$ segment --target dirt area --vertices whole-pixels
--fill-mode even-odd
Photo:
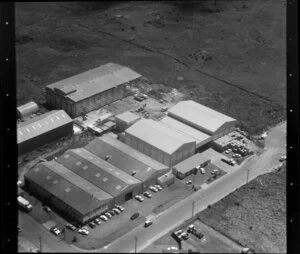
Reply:
[[[286,253],[286,170],[282,169],[280,172],[274,172],[260,176],[223,199],[202,212],[198,216],[201,220],[204,223],[244,246],[252,247],[258,253]]]
[[[260,1],[248,0],[246,1],[211,1],[171,2],[167,1],[151,2],[72,2],[16,3],[16,45],[17,67],[17,101],[18,106],[31,100],[41,103],[45,102],[44,86],[62,79],[108,62],[116,62],[132,68],[149,79],[154,88],[149,94],[160,96],[160,87],[153,84],[162,84],[170,91],[175,88],[189,98],[234,117],[240,121],[240,126],[252,134],[260,132],[284,119],[286,103],[285,46],[285,1],[277,0]]]

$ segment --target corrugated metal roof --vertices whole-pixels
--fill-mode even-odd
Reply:
[[[149,119],[142,119],[134,124],[124,132],[129,134],[138,138],[162,151],[166,152],[166,153],[171,155],[184,145],[189,143],[191,144],[196,142],[190,137],[173,129],[167,125],[160,122]]]
[[[120,114],[115,117],[117,121],[118,120],[119,120],[129,124],[140,119],[140,116],[137,115],[129,111],[127,111],[125,112]]]
[[[139,152],[127,145],[112,137],[108,136],[103,137],[94,139],[91,143],[86,146],[85,149],[93,153],[100,158],[104,159],[109,156],[108,162],[113,165],[131,175],[135,171],[134,177],[142,181],[146,181],[162,171],[166,170],[168,167],[164,166],[159,163],[155,163],[151,158]]]
[[[65,179],[69,181],[75,185],[79,187],[88,193],[96,198],[100,201],[106,201],[112,199],[112,196],[101,189],[92,184],[79,176],[62,165],[58,163],[55,161],[50,161],[41,163],[45,165],[53,171],[58,174]]]
[[[227,122],[237,121],[236,120],[219,112],[216,111],[205,106],[190,100],[191,101],[182,101],[178,103],[168,111],[168,115],[172,117],[176,116],[186,121],[194,124],[200,128],[203,128],[212,133],[213,133],[223,125]]]
[[[55,92],[55,88],[62,93],[67,97],[73,101],[76,102],[84,99],[112,88],[131,81],[141,77],[141,75],[126,67],[113,63],[109,63],[74,76],[55,83],[47,86]],[[75,92],[70,92],[75,89]]]
[[[103,205],[104,199],[99,200],[96,196],[91,195],[80,187],[56,173],[48,167],[50,164],[40,163],[37,167],[26,173],[25,177],[36,183],[36,184],[61,200],[83,215]]]
[[[207,134],[189,126],[173,118],[167,116],[162,119],[161,122],[168,125],[173,128],[177,129],[177,130],[182,132],[190,136],[194,139],[195,139],[197,145],[205,141],[209,142],[211,140],[211,136]]]
[[[135,185],[141,182],[134,178],[117,168],[84,149],[79,149],[69,150],[59,157],[57,161],[72,171],[93,184],[100,188],[114,197],[118,195],[125,190],[131,185]],[[115,188],[119,185],[122,187],[118,189]]]
[[[180,172],[184,174],[195,168],[201,164],[211,160],[208,157],[200,153],[198,153],[181,162],[174,166],[175,169]]]
[[[18,126],[17,132],[17,136],[18,144],[43,134],[61,126],[71,123],[73,121],[67,114],[64,110],[54,110],[42,115],[21,123]]]

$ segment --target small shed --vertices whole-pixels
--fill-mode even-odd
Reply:
[[[116,126],[119,131],[124,131],[139,120],[141,117],[129,111],[127,111],[125,112],[120,114],[116,116]]]
[[[183,179],[197,170],[197,167],[204,167],[210,163],[211,161],[208,157],[203,154],[199,153],[196,154],[183,161],[179,163],[173,167],[173,171],[176,176],[181,179]]]
[[[157,179],[157,183],[165,187],[174,184],[175,180],[175,178],[172,172],[172,170],[169,171],[169,172],[161,176]]]
[[[17,114],[20,119],[24,119],[23,118],[31,115],[32,114],[36,113],[39,109],[39,106],[34,102],[32,101],[28,103],[20,106],[17,109]]]

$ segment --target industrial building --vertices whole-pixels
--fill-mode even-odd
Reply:
[[[120,114],[115,117],[116,123],[116,127],[118,131],[122,132],[124,131],[132,125],[139,120],[140,120],[141,117],[135,114],[130,112],[131,111],[127,111],[125,112]]]
[[[71,220],[73,220],[84,223],[102,212],[104,212],[110,208],[109,204],[113,198],[111,195],[105,192],[98,187],[83,179],[65,167],[54,161],[49,162],[44,162],[40,163],[32,170],[26,173],[24,177],[26,187],[33,193],[41,199],[43,203],[50,204]]]
[[[202,154],[198,153],[181,162],[173,167],[173,172],[178,178],[183,179],[189,175],[197,171],[197,167],[204,167],[210,163],[211,161],[209,158]]]
[[[33,118],[27,121],[19,123],[17,127],[17,139],[19,154],[23,154],[36,148],[41,145],[67,135],[73,132],[73,120],[67,115],[65,111],[61,110],[54,110],[42,115]]]
[[[57,109],[63,109],[73,118],[99,108],[123,98],[126,93],[126,86],[138,80],[141,76],[141,75],[126,67],[113,63],[109,63],[82,73],[47,86],[46,87],[46,100],[48,104]]]
[[[145,191],[149,186],[157,183],[157,178],[162,175],[169,171],[169,167],[153,159],[138,151],[118,140],[108,135],[103,136],[95,139],[86,146],[85,149],[118,168],[122,170],[128,174],[141,181],[142,185],[142,191]]]
[[[178,103],[168,111],[168,116],[173,118],[194,128],[211,136],[211,139],[214,140],[231,132],[235,129],[237,122],[236,120],[232,118],[205,106],[190,100],[191,101],[182,101]]]
[[[171,117],[167,116],[160,121],[163,123],[168,125],[173,128],[174,128],[179,131],[182,132],[187,135],[194,139],[196,143],[196,148],[202,147],[212,141],[212,137],[209,135],[186,124],[179,121]]]
[[[121,204],[131,199],[136,195],[141,193],[142,189],[141,182],[137,179],[128,174],[105,161],[101,159],[92,153],[83,148],[78,148],[80,149],[75,149],[66,151],[62,156],[57,159],[57,162],[61,164],[72,171],[76,174],[83,178],[112,196],[113,196],[113,200],[110,206],[114,204]]]
[[[39,106],[34,102],[32,101],[28,103],[17,107],[17,116],[22,120],[24,120],[24,118],[28,117],[33,114],[39,111]]]
[[[196,145],[195,140],[191,137],[163,123],[156,121],[148,119],[142,119],[134,124],[125,131],[125,143],[139,151],[164,164],[170,167],[189,157],[195,153]]]

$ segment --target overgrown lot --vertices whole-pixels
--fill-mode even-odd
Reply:
[[[286,253],[286,170],[285,168],[278,172],[276,171],[259,177],[255,179],[248,184],[242,187],[204,211],[199,213],[198,216],[202,222],[210,226],[221,233],[243,245],[254,248],[257,253]]]
[[[17,64],[17,101],[19,105],[32,99],[41,103],[45,100],[44,87],[48,84],[108,62],[116,62],[135,69],[153,82],[176,88],[185,93],[187,97],[235,117],[240,121],[240,125],[253,134],[261,131],[270,125],[274,125],[285,118],[285,5],[285,1],[277,0],[247,1],[207,1],[171,2],[167,1],[145,2],[128,1],[120,2],[64,2],[16,3],[16,42]]]

